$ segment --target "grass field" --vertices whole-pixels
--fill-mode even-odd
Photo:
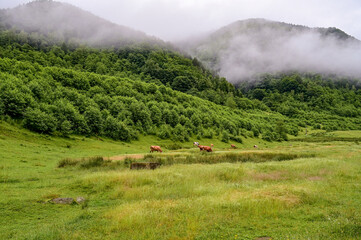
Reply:
[[[40,135],[0,122],[0,239],[268,239],[354,239],[361,239],[361,148],[357,140],[361,136],[361,132],[336,132],[316,135],[321,141],[312,141],[312,136],[299,141],[291,141],[279,143],[269,143],[256,139],[244,139],[244,144],[237,144],[239,149],[229,150],[230,143],[223,143],[215,139],[199,140],[207,145],[215,144],[214,153],[201,153],[189,143],[182,143],[183,150],[167,150],[172,143],[168,140],[159,140],[154,137],[142,137],[138,142],[124,143],[103,139],[79,137],[63,138]],[[137,156],[133,161],[154,160],[163,161],[163,165],[155,170],[130,170],[122,159]],[[79,165],[58,167],[59,162],[66,158],[81,161],[93,156],[102,156],[111,161],[98,165]],[[48,200],[58,197],[79,197],[84,197],[88,200],[83,204],[64,205],[51,204]],[[155,158],[148,155],[150,145],[161,145],[165,153],[154,153]],[[251,156],[245,161],[238,160],[247,155]],[[254,144],[260,145],[258,149],[253,149]],[[291,159],[281,157],[293,155]],[[348,141],[338,141],[346,137]],[[355,137],[355,141],[348,140]]]

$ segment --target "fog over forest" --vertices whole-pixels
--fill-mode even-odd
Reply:
[[[215,70],[232,82],[248,79],[252,79],[262,74],[268,73],[273,74],[292,71],[328,74],[334,74],[343,76],[361,78],[361,42],[337,29],[312,29],[304,27],[272,22],[264,20],[249,20],[233,24],[212,34],[195,44],[191,48],[190,52],[204,61],[207,66]],[[250,27],[246,25],[253,21],[257,21]],[[332,34],[324,31],[334,31]]]
[[[27,5],[23,5],[7,12],[10,23],[28,31],[34,31],[49,32],[64,39],[75,38],[98,45],[111,45],[121,39],[125,44],[134,41],[151,41],[156,44],[162,44],[157,37],[168,40],[193,57],[199,58],[205,65],[234,83],[247,79],[254,79],[263,74],[268,73],[275,74],[287,71],[292,71],[331,74],[361,78],[361,46],[359,41],[338,29],[335,34],[327,34],[314,28],[302,27],[291,27],[285,23],[275,27],[274,22],[263,20],[248,29],[237,21],[226,27],[220,28],[222,23],[226,26],[233,19],[241,20],[250,16],[241,11],[238,16],[226,6],[232,3],[235,9],[242,7],[252,9],[257,6],[259,11],[252,13],[269,16],[260,10],[266,7],[274,8],[281,6],[287,10],[283,19],[288,19],[287,23],[301,22],[298,18],[293,19],[285,17],[293,9],[286,3],[281,1],[271,6],[262,0],[252,5],[247,1],[238,2],[226,1],[224,6],[215,1],[195,3],[191,1],[182,4],[178,1],[163,3],[156,1],[144,1],[140,4],[124,2],[106,1],[102,4],[90,0],[86,5],[84,1],[79,0],[66,4],[54,1],[51,8],[32,8]],[[350,2],[348,7],[342,7],[335,3],[329,4],[330,12],[335,11],[334,18],[328,25],[322,23],[321,19],[326,17],[325,12],[320,12],[319,18],[315,18],[315,23],[320,23],[320,27],[334,27],[336,16],[339,21],[335,26],[346,25],[347,19],[352,16],[357,19],[357,13],[341,19],[336,13],[338,8],[344,12],[350,11],[350,7],[356,3]],[[220,16],[216,15],[204,25],[204,21],[209,17],[203,15],[203,20],[194,17],[194,12],[200,12],[208,5],[210,14],[214,14],[218,5]],[[195,32],[205,34],[201,37],[186,37]],[[311,12],[320,7],[317,3],[309,6]],[[0,6],[12,6],[10,1],[3,1]],[[133,17],[133,23],[119,16]],[[117,7],[118,19],[114,14],[114,10],[111,6]],[[221,18],[229,13],[232,18]],[[187,39],[187,44],[182,43],[182,39]],[[29,1],[18,1],[15,3],[25,3]],[[148,35],[134,29],[145,31]],[[172,36],[176,30],[179,35]],[[153,16],[147,14],[139,15],[146,12]],[[193,21],[192,26],[188,23]],[[354,33],[358,33],[357,28]],[[173,5],[174,9],[170,10]]]

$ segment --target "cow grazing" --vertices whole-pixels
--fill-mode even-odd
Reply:
[[[208,152],[212,152],[213,151],[211,147],[207,146],[203,146],[203,150]]]
[[[198,146],[200,150],[200,151],[204,151],[211,152],[213,151],[211,147],[207,146],[199,145]]]
[[[215,147],[213,146],[215,145],[211,144],[211,148]]]
[[[131,169],[137,169],[135,170],[144,169],[151,169],[153,170],[160,166],[160,163],[150,162],[146,163],[148,162],[141,162],[137,163],[131,163],[130,168]]]
[[[150,152],[153,153],[155,151],[163,153],[162,152],[162,151],[160,147],[161,146],[150,146]]]
[[[204,146],[202,145],[197,145],[197,146],[200,150],[200,151],[204,150]]]
[[[258,146],[256,145],[254,145],[254,148],[258,148]]]
[[[231,148],[236,149],[237,147],[233,144],[231,144]]]

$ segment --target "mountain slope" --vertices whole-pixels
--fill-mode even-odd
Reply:
[[[2,22],[9,28],[14,28],[30,33],[35,32],[53,36],[58,39],[66,41],[73,40],[87,43],[98,46],[109,46],[127,43],[148,42],[156,42],[160,44],[161,41],[153,37],[148,37],[145,33],[112,23],[74,6],[69,4],[52,1],[34,1],[24,5],[21,5],[15,8],[2,11]]]
[[[327,74],[335,74],[344,76],[361,77],[361,70],[358,63],[361,62],[361,45],[359,41],[351,36],[336,28],[311,28],[302,26],[270,21],[262,19],[248,19],[250,20],[238,21],[222,28],[196,41],[185,44],[185,48],[190,54],[199,59],[208,67],[209,67],[232,82],[253,79],[262,74],[267,73],[276,74],[284,72],[296,71],[302,73],[307,72]]]

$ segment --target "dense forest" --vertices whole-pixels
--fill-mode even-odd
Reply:
[[[140,134],[157,136],[161,138],[170,138],[176,141],[185,141],[191,138],[210,138],[217,137],[227,142],[230,138],[239,142],[248,137],[261,137],[267,140],[287,140],[287,134],[298,135],[300,128],[310,126],[317,129],[334,130],[361,129],[361,92],[358,81],[332,79],[318,75],[309,75],[293,74],[263,77],[260,81],[240,84],[236,87],[208,70],[196,59],[170,49],[151,44],[143,43],[109,48],[96,48],[70,41],[60,41],[50,35],[23,32],[2,24],[0,34],[0,115],[3,120],[14,121],[31,130],[48,134],[60,134],[64,136],[75,134],[105,136],[118,140],[127,141],[138,138]]]

